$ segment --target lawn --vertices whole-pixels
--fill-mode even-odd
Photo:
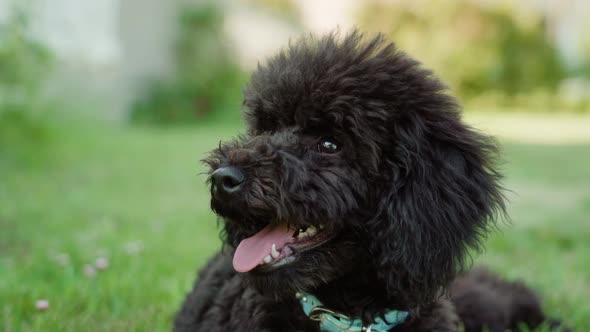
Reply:
[[[190,289],[196,270],[220,245],[216,220],[209,210],[208,194],[199,159],[222,138],[227,138],[239,131],[237,126],[204,125],[191,128],[159,129],[86,126],[62,131],[37,158],[7,160],[0,157],[0,330],[9,331],[169,331],[173,316],[185,293]],[[509,278],[521,278],[539,290],[549,313],[563,318],[580,331],[590,329],[590,175],[590,143],[540,144],[508,136],[503,141],[506,179],[505,186],[509,189],[511,224],[500,224],[500,230],[489,238],[487,252],[475,259],[477,263],[485,263]],[[35,309],[35,302],[40,299],[49,300],[49,308],[43,312]],[[98,258],[104,269],[93,269]]]

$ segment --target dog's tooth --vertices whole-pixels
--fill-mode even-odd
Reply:
[[[271,250],[271,255],[273,258],[277,258],[279,255],[279,253],[277,249],[276,250],[276,246],[277,245],[273,244]]]
[[[307,232],[300,232],[297,237],[298,238],[303,238],[309,235],[308,234]]]
[[[317,231],[315,227],[311,226],[307,229],[307,234],[310,235],[312,235],[316,233]]]
[[[264,262],[266,263],[270,263],[272,260],[271,256],[269,255],[268,255],[264,258]]]
[[[323,230],[325,227],[322,223],[319,227],[320,230]]]

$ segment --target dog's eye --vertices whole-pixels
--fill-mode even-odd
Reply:
[[[338,143],[334,138],[330,137],[325,137],[319,140],[317,147],[318,151],[322,153],[335,153],[339,151],[340,147]]]

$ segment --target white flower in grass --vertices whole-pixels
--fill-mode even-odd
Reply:
[[[49,301],[45,299],[40,299],[35,302],[35,306],[38,311],[46,311],[49,307]]]
[[[109,264],[107,258],[101,257],[99,258],[97,258],[95,262],[95,265],[98,270],[104,270],[108,268]]]
[[[96,274],[96,269],[93,265],[89,264],[85,264],[83,268],[83,273],[88,277],[94,277]]]
[[[140,241],[133,241],[125,244],[124,248],[127,254],[131,255],[135,255],[141,253],[144,249],[143,243]]]
[[[70,264],[70,258],[69,254],[65,253],[55,253],[50,255],[50,259],[60,266],[66,266]]]

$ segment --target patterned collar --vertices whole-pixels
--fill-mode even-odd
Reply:
[[[325,308],[318,298],[310,294],[299,292],[295,294],[300,303],[305,314],[312,320],[319,322],[321,331],[328,332],[386,332],[398,325],[404,322],[408,315],[406,311],[391,310],[385,313],[385,320],[378,316],[372,324],[364,326],[360,318],[354,319],[340,313]]]

